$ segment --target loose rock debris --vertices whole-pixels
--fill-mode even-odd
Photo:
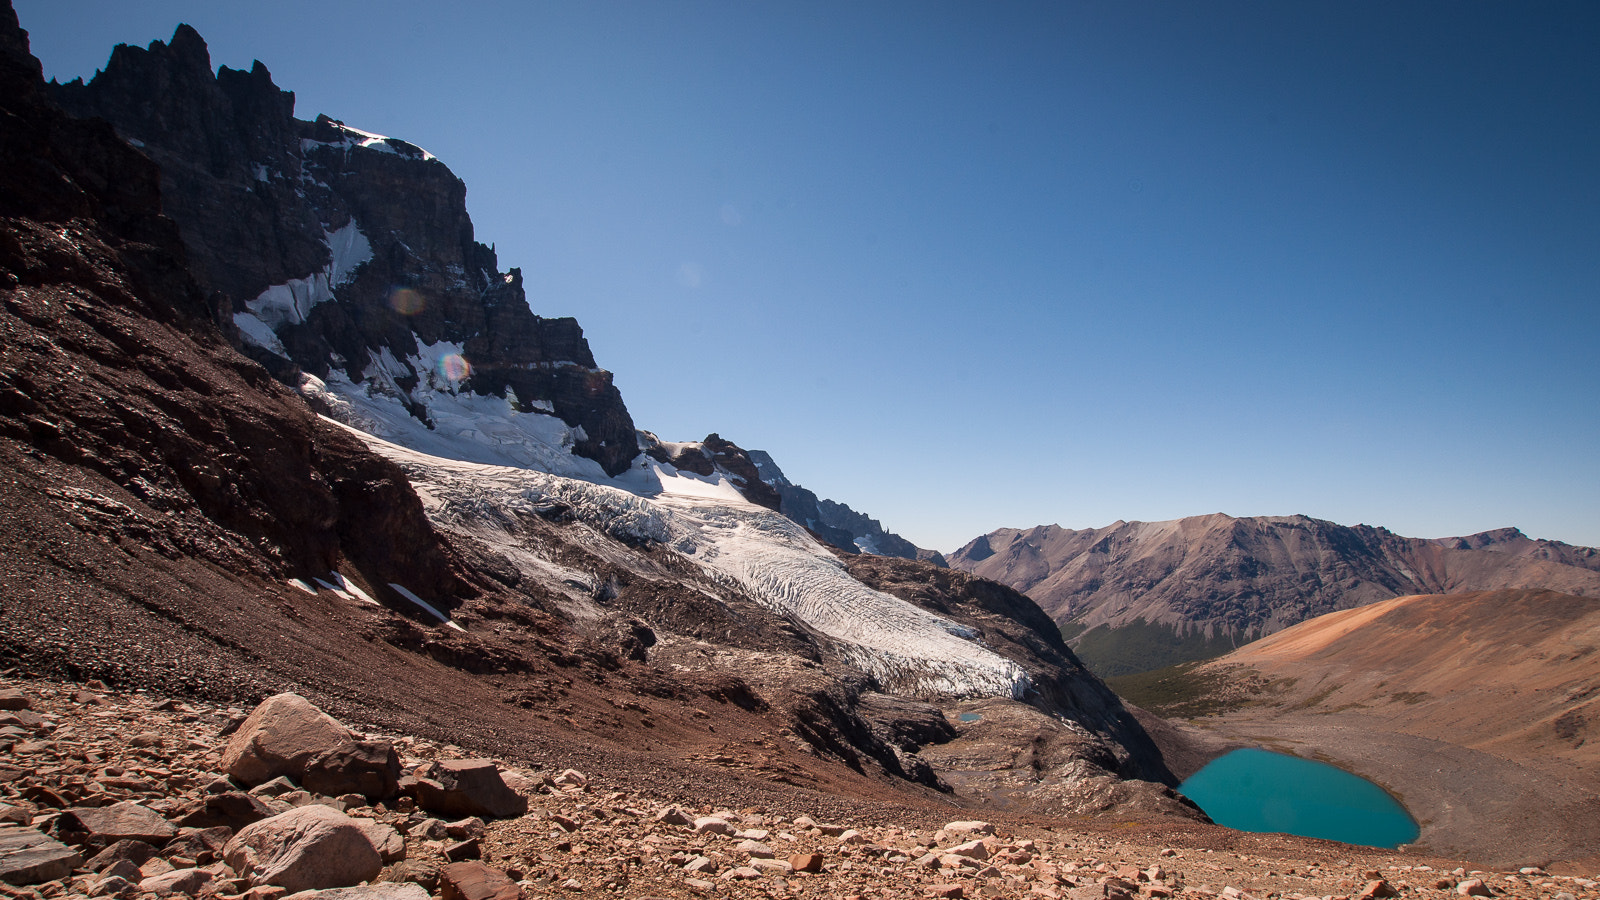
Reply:
[[[1121,898],[1206,898],[1274,900],[1401,897],[1600,898],[1600,882],[1530,867],[1504,874],[1403,864],[1371,869],[1351,860],[1307,864],[1198,849],[1146,846],[1070,829],[1031,829],[1027,836],[978,820],[953,821],[934,831],[770,815],[759,809],[681,808],[636,792],[607,790],[604,772],[535,772],[409,737],[355,734],[293,694],[272,698],[247,719],[248,711],[83,686],[14,679],[0,687],[0,896],[9,900],[201,898],[209,900],[525,900],[539,897],[698,898],[861,900],[912,898],[1025,898],[1029,900],[1117,900]],[[271,751],[275,741],[297,745],[267,766],[238,762]],[[305,783],[365,788],[331,796],[306,789]],[[273,721],[277,735],[254,734],[249,719]],[[391,781],[391,758],[403,774]]]

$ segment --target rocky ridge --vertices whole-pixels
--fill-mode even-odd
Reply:
[[[902,537],[886,530],[879,521],[856,511],[845,504],[819,497],[813,492],[790,481],[766,451],[754,450],[747,453],[763,482],[776,490],[780,498],[779,510],[785,515],[805,526],[830,545],[845,551],[920,560],[942,567],[948,565],[941,553],[917,547]]]
[[[250,732],[245,710],[76,684],[12,678],[0,682],[0,702],[10,723],[0,741],[0,819],[0,894],[21,900],[87,897],[311,898],[510,898],[601,892],[616,897],[852,897],[1223,898],[1440,897],[1468,895],[1558,899],[1600,897],[1600,882],[1529,867],[1507,872],[1478,871],[1446,861],[1310,840],[1247,835],[1198,824],[1158,831],[1022,819],[952,820],[926,810],[876,808],[836,819],[753,806],[728,808],[709,798],[695,803],[611,783],[608,772],[470,759],[465,748],[390,733],[351,736],[395,749],[413,784],[446,767],[490,769],[526,808],[509,816],[450,816],[410,787],[385,797],[316,795],[282,775],[253,787],[230,774],[229,754]],[[35,835],[29,860],[13,849],[24,832]],[[330,854],[345,833],[365,842]],[[205,819],[212,810],[231,810],[231,824]],[[57,861],[41,865],[39,847]]]
[[[239,347],[294,387],[303,372],[348,391],[397,397],[418,420],[431,425],[427,387],[442,378],[468,393],[505,399],[521,413],[549,412],[572,429],[572,452],[599,462],[609,475],[623,471],[637,453],[633,423],[608,372],[598,367],[575,319],[543,319],[530,312],[518,269],[501,272],[493,249],[475,241],[465,204],[466,187],[443,163],[410,143],[361,131],[322,115],[310,123],[294,118],[294,94],[279,89],[259,60],[249,72],[222,67],[213,71],[204,39],[186,24],[167,43],[116,47],[106,67],[89,82],[50,86],[52,97],[75,116],[104,119],[160,167],[163,211],[178,223],[196,279],[209,294],[220,325],[238,327]]]
[[[1556,541],[1529,538],[1518,528],[1508,527],[1466,536],[1433,539],[1436,544],[1455,549],[1474,549],[1508,553],[1516,556],[1546,560],[1557,563],[1600,571],[1600,549],[1570,545]]]
[[[1070,644],[1103,676],[1121,675],[1219,655],[1249,640],[1321,614],[1409,594],[1535,587],[1600,598],[1600,575],[1587,563],[1595,551],[1523,538],[1514,529],[1466,538],[1431,540],[1408,538],[1369,525],[1345,526],[1301,516],[1236,518],[1218,514],[1163,522],[1118,522],[1101,529],[1073,530],[1053,526],[998,530],[974,540],[948,557],[952,566],[1013,586],[1035,600],[1057,622],[1075,631]]]

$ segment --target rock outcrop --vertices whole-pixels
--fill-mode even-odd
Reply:
[[[1166,766],[1161,753],[1121,701],[1077,660],[1050,619],[1027,597],[1000,584],[929,563],[862,554],[846,559],[851,574],[878,589],[912,600],[980,633],[980,641],[1020,662],[1030,675],[1030,686],[1021,704],[988,700],[951,704],[931,718],[911,704],[879,701],[863,704],[875,726],[894,734],[901,753],[915,757],[963,793],[1001,805],[1063,816],[1116,808],[1173,816],[1198,815],[1193,806],[1170,790],[1179,782]]]
[[[645,454],[656,461],[670,465],[679,472],[686,472],[708,478],[718,476],[724,478],[749,502],[774,510],[780,510],[781,499],[777,491],[762,478],[762,473],[748,452],[713,432],[702,441],[690,442],[664,442],[651,432],[640,432],[640,442]]]

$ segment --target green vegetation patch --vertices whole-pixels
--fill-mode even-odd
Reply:
[[[1223,655],[1260,636],[1255,631],[1239,637],[1223,635],[1212,637],[1197,629],[1180,633],[1175,626],[1149,623],[1142,618],[1127,625],[1115,628],[1101,625],[1085,630],[1081,624],[1070,623],[1061,627],[1063,636],[1086,667],[1104,680],[1162,669],[1182,663],[1207,660]]]
[[[1166,718],[1186,719],[1228,712],[1248,704],[1259,689],[1259,685],[1240,683],[1240,671],[1216,671],[1198,672],[1201,661],[1191,661],[1161,669],[1105,679],[1107,685],[1124,700]]]

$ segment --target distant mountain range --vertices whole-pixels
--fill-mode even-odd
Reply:
[[[1528,538],[1515,528],[1442,539],[1406,538],[1379,527],[1340,525],[1303,516],[1238,518],[1216,514],[1162,522],[1117,522],[1104,528],[1075,530],[1049,525],[1026,529],[1000,529],[977,538],[947,557],[951,566],[1011,585],[1031,597],[1062,627],[1081,658],[1103,676],[1123,675],[1220,655],[1245,642],[1324,613],[1403,595],[1517,588],[1540,588],[1600,598],[1600,550]]]

